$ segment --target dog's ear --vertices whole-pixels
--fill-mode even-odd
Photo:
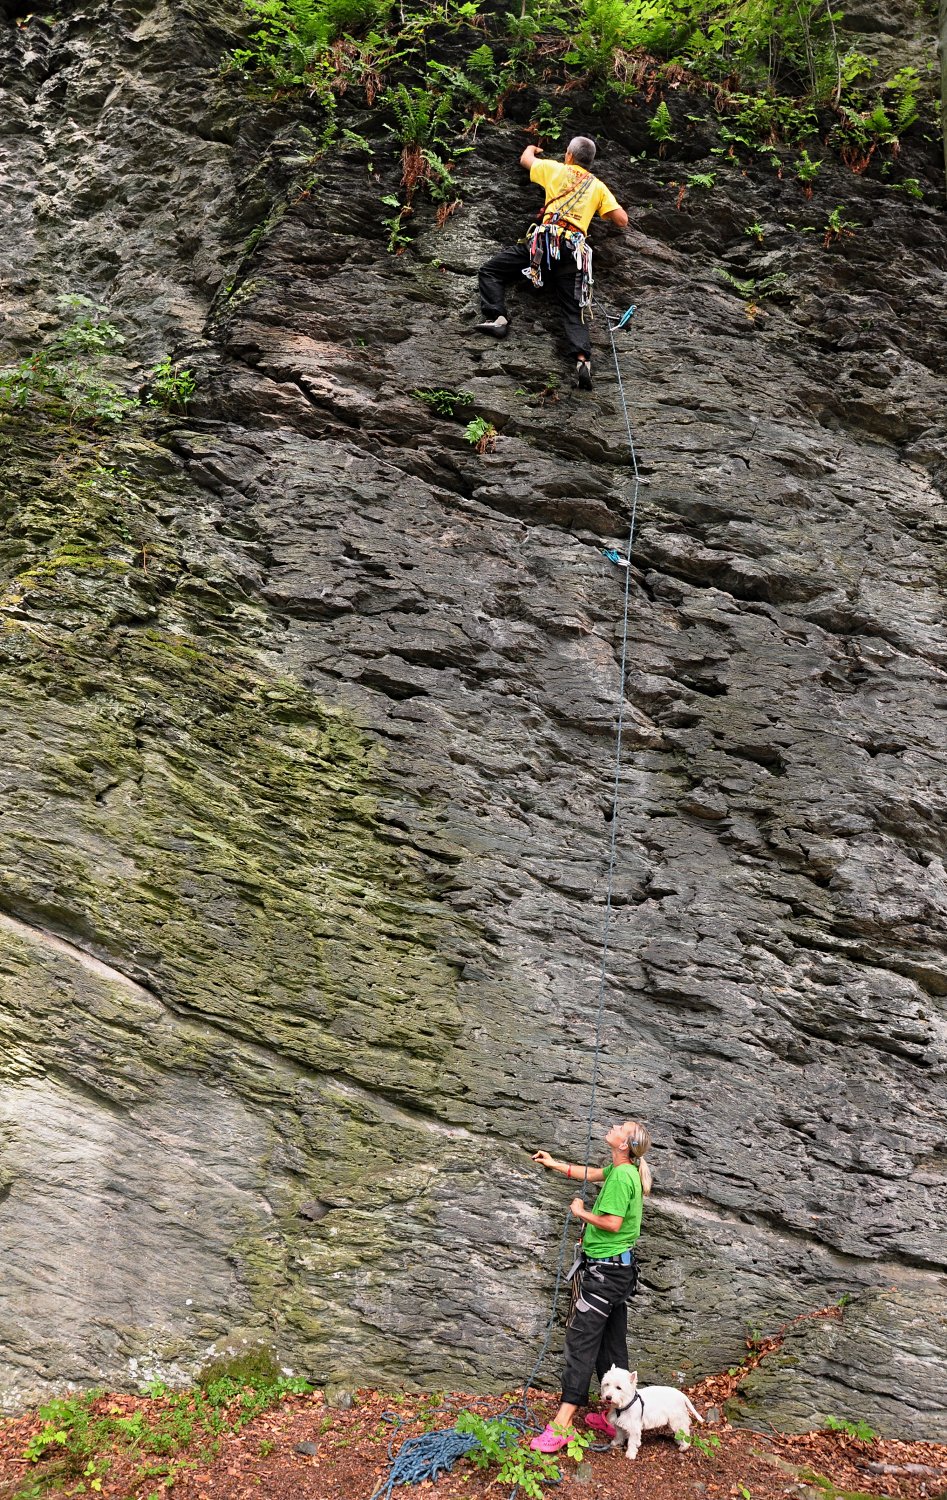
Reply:
[[[638,1375],[637,1368],[633,1371],[629,1371],[629,1380],[631,1384],[636,1385],[637,1383]]]

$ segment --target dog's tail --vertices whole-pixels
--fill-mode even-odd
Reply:
[[[693,1416],[702,1424],[704,1423],[704,1419],[697,1410],[689,1398],[685,1394],[684,1399],[689,1413]]]

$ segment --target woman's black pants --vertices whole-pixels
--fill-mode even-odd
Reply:
[[[583,322],[578,294],[581,289],[581,278],[572,255],[566,249],[561,258],[541,267],[544,287],[548,286],[557,298],[564,332],[573,358],[583,355],[591,358],[591,343],[589,329]],[[508,317],[505,300],[505,284],[517,278],[530,263],[530,255],[525,245],[506,247],[484,264],[479,270],[479,287],[483,316],[491,321],[499,316]]]
[[[561,1402],[581,1406],[587,1404],[592,1371],[600,1378],[614,1365],[628,1369],[627,1336],[627,1300],[634,1290],[637,1279],[637,1269],[633,1261],[629,1266],[584,1258],[573,1280],[573,1298],[565,1339],[565,1361]]]

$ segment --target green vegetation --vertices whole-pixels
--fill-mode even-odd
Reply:
[[[663,155],[669,142],[674,139],[673,123],[667,104],[662,100],[653,116],[648,123],[648,131],[658,146],[659,154]]]
[[[875,1492],[851,1491],[837,1488],[833,1482],[823,1475],[805,1468],[800,1475],[800,1479],[807,1485],[815,1487],[820,1493],[824,1500],[884,1500]]]
[[[307,1394],[312,1388],[303,1380],[261,1375],[240,1381],[224,1375],[195,1390],[174,1392],[158,1380],[145,1389],[151,1405],[131,1408],[96,1392],[52,1400],[39,1409],[43,1426],[29,1441],[22,1455],[35,1470],[19,1493],[24,1500],[70,1484],[72,1492],[99,1491],[110,1466],[110,1455],[120,1454],[138,1459],[134,1475],[136,1485],[158,1477],[165,1489],[171,1486],[175,1472],[215,1456],[221,1433],[238,1431],[289,1394]]]
[[[525,0],[499,14],[481,10],[473,0],[244,0],[254,24],[247,45],[230,55],[228,66],[244,73],[248,86],[272,95],[298,88],[324,106],[328,122],[317,149],[344,142],[333,119],[339,98],[354,95],[369,108],[379,103],[401,148],[405,198],[389,227],[390,249],[404,249],[404,225],[416,191],[423,187],[445,211],[458,197],[452,167],[474,138],[481,118],[501,117],[507,97],[525,84],[593,85],[599,98],[640,94],[655,104],[646,125],[661,157],[689,132],[674,103],[669,89],[700,85],[713,99],[720,117],[721,155],[763,151],[782,176],[777,146],[801,147],[826,133],[817,111],[832,111],[831,144],[854,170],[864,170],[883,148],[896,154],[901,135],[923,121],[929,81],[914,67],[903,67],[888,79],[875,77],[876,67],[844,35],[842,14],[827,0],[743,0],[735,7],[716,0]],[[532,128],[548,143],[561,138],[569,108],[545,100],[538,105]],[[800,181],[808,195],[817,165],[802,151]],[[429,37],[432,26],[450,63],[430,56]]]
[[[807,150],[803,149],[795,163],[796,178],[802,186],[805,197],[811,198],[813,190],[812,186],[822,165],[822,159],[812,161]]]
[[[759,278],[740,278],[722,268],[718,268],[717,274],[732,287],[743,300],[754,303],[766,298],[778,298],[781,293],[785,296],[786,273],[774,272]]]
[[[475,446],[478,453],[483,454],[494,450],[498,434],[494,425],[481,416],[473,419],[467,424],[464,430],[464,436],[471,445]]]
[[[168,356],[149,372],[148,377],[151,391],[146,403],[152,407],[159,407],[169,412],[184,412],[195,393],[196,383],[193,373],[177,364]]]
[[[109,377],[108,361],[126,344],[120,329],[105,317],[105,309],[83,294],[64,294],[58,297],[59,326],[32,352],[16,364],[0,370],[0,415],[28,411],[50,422],[94,430],[112,427],[141,412],[141,406]],[[173,413],[184,413],[197,388],[194,373],[167,357],[147,373],[148,392],[144,406]]]
[[[502,1418],[483,1418],[470,1411],[462,1411],[455,1425],[458,1431],[475,1435],[479,1443],[466,1457],[480,1470],[496,1468],[496,1473],[491,1478],[491,1483],[500,1486],[519,1488],[532,1500],[542,1500],[543,1483],[558,1482],[561,1476],[559,1466],[552,1457],[534,1452],[521,1444],[521,1431],[515,1424]],[[575,1433],[564,1451],[571,1460],[580,1461],[593,1436]]]
[[[840,1432],[863,1441],[870,1442],[878,1436],[877,1432],[865,1421],[854,1421],[828,1416],[824,1425],[827,1430],[831,1431]]]
[[[413,391],[414,395],[429,406],[440,415],[448,417],[454,417],[457,408],[471,405],[474,399],[472,393],[465,391],[457,391],[443,388],[425,389],[418,388]]]
[[[712,1434],[702,1435],[696,1432],[692,1432],[689,1437],[680,1429],[674,1435],[677,1442],[686,1442],[703,1457],[708,1459],[714,1457],[720,1446],[720,1438]]]
[[[828,216],[823,232],[823,243],[825,248],[844,238],[850,238],[858,226],[858,221],[844,218],[844,205],[838,205]]]
[[[94,427],[120,422],[137,407],[105,373],[106,359],[126,342],[116,326],[104,319],[104,309],[83,295],[65,294],[57,298],[62,324],[37,350],[15,365],[0,371],[0,412],[29,408],[59,420]]]

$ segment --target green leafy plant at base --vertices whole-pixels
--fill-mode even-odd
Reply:
[[[840,1432],[863,1441],[870,1442],[878,1436],[877,1432],[865,1421],[854,1421],[828,1416],[824,1424],[825,1428],[830,1431]]]
[[[16,365],[0,371],[0,411],[32,407],[54,418],[96,427],[123,420],[135,409],[135,403],[112,381],[105,377],[103,366],[107,358],[126,342],[116,326],[103,318],[104,309],[82,294],[65,294],[56,299],[64,322],[43,346]]]
[[[704,1458],[713,1458],[720,1446],[720,1438],[712,1434],[704,1435],[692,1432],[689,1437],[680,1429],[674,1435],[677,1442],[686,1442]]]
[[[149,372],[147,377],[150,387],[150,393],[147,399],[148,407],[160,407],[169,412],[186,411],[189,402],[195,394],[196,384],[193,372],[174,363],[169,355]]]
[[[496,1473],[490,1481],[496,1485],[520,1487],[529,1500],[541,1500],[543,1482],[558,1482],[561,1476],[559,1466],[551,1456],[537,1453],[522,1444],[522,1433],[516,1425],[502,1418],[483,1418],[468,1410],[460,1413],[456,1425],[458,1432],[473,1434],[479,1443],[467,1455],[468,1460],[481,1470],[496,1467]],[[581,1460],[593,1437],[577,1433],[571,1434],[564,1453],[576,1462]]]
[[[471,420],[464,429],[464,437],[481,455],[494,450],[498,434],[494,425],[481,416]]]
[[[443,388],[432,388],[428,389],[418,388],[412,392],[416,397],[430,406],[440,415],[453,418],[457,408],[471,405],[474,399],[472,393],[465,391],[459,391]]]
[[[312,1389],[305,1380],[280,1377],[264,1371],[238,1381],[228,1374],[217,1374],[212,1366],[206,1387],[176,1392],[157,1380],[144,1389],[157,1408],[135,1410],[126,1415],[114,1404],[101,1411],[102,1393],[92,1392],[70,1398],[56,1398],[39,1409],[43,1425],[26,1446],[23,1456],[36,1471],[27,1492],[38,1497],[64,1480],[81,1481],[88,1490],[101,1490],[109,1451],[152,1456],[138,1467],[138,1480],[161,1476],[167,1489],[173,1482],[174,1472],[185,1463],[214,1457],[221,1433],[238,1432],[249,1422],[289,1394],[306,1394]]]

